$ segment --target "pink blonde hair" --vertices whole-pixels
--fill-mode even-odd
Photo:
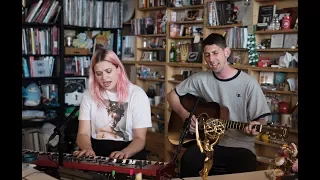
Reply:
[[[125,101],[128,95],[128,87],[130,82],[127,76],[125,69],[123,65],[116,54],[111,50],[110,50],[103,48],[99,48],[93,55],[91,61],[91,63],[89,73],[89,83],[88,81],[89,89],[91,95],[98,105],[106,106],[104,102],[103,94],[105,90],[103,89],[95,78],[94,70],[94,66],[98,63],[103,61],[107,61],[111,63],[116,66],[119,70],[118,75],[118,79],[116,85],[116,87],[118,102],[121,103]]]

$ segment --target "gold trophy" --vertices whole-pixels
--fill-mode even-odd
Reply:
[[[197,144],[200,149],[201,153],[205,153],[206,157],[204,161],[204,166],[202,170],[201,169],[200,174],[203,180],[207,180],[208,174],[213,164],[213,155],[214,151],[213,147],[217,144],[220,137],[220,136],[224,134],[225,130],[225,123],[221,122],[219,119],[213,118],[209,118],[209,116],[205,113],[203,113],[198,116],[196,123],[196,138]],[[203,132],[199,136],[199,130]],[[198,123],[199,120],[199,125]]]

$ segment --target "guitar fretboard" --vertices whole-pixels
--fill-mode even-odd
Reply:
[[[225,125],[226,128],[235,129],[244,130],[245,127],[249,125],[249,123],[238,122],[234,121],[226,120],[221,120]],[[262,125],[253,125],[252,128],[255,128],[257,132],[261,132],[262,130]]]

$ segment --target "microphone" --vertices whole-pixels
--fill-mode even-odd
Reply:
[[[48,143],[55,138],[55,136],[59,135],[59,133],[63,132],[65,129],[67,125],[75,114],[77,113],[75,112],[79,112],[78,111],[80,107],[81,106],[76,106],[75,108],[70,114],[67,118],[66,122],[59,127],[57,127],[54,129],[54,133],[49,137]]]
[[[182,133],[180,135],[179,144],[175,155],[173,159],[173,162],[176,163],[177,158],[180,151],[180,149],[187,133],[189,132],[190,125],[191,123],[191,119],[198,104],[200,99],[202,98],[198,97],[196,102],[191,111],[188,118],[186,118],[184,122],[183,129]]]

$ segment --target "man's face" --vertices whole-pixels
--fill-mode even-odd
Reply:
[[[204,48],[204,57],[206,62],[210,68],[210,69],[216,73],[217,73],[221,72],[227,63],[227,58],[229,57],[230,53],[230,49],[227,47],[223,49],[216,45],[206,45]]]
[[[95,77],[99,84],[106,90],[113,91],[111,92],[116,92],[116,86],[118,78],[118,70],[115,65],[107,61],[101,61],[94,66],[94,69]]]

